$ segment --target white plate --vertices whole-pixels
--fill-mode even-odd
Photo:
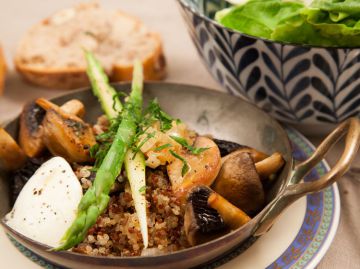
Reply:
[[[236,269],[243,268],[259,269],[268,268],[314,268],[319,262],[326,252],[335,235],[338,225],[340,213],[340,201],[337,184],[320,193],[309,195],[305,198],[299,200],[288,208],[268,233],[257,240],[249,247],[244,251],[242,246],[223,257],[203,267],[204,268]],[[0,231],[0,252],[1,268],[23,268],[32,269],[44,267],[49,269],[58,267],[44,260],[24,247],[13,239],[9,240],[3,231]],[[295,159],[303,159],[310,155],[314,149],[313,145],[304,137],[298,132],[288,127],[288,135],[293,144]],[[329,170],[327,163],[323,161],[312,171],[307,180],[314,180]]]

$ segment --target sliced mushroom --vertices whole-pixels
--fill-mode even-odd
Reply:
[[[281,154],[277,152],[276,152],[269,157],[263,160],[256,163],[255,166],[257,171],[259,175],[262,180],[269,178],[269,176],[276,173],[281,169],[285,162]]]
[[[185,209],[184,220],[184,228],[187,240],[192,246],[209,241],[213,238],[219,235],[220,232],[225,230],[225,225],[224,221],[218,212],[214,208],[209,207],[208,202],[209,197],[213,191],[205,186],[199,186],[192,189],[188,197],[187,202]]]
[[[43,108],[38,105],[34,101],[25,105],[21,114],[20,119],[19,142],[20,145],[26,155],[31,158],[40,156],[45,149],[45,145],[42,137],[43,131],[42,126],[42,122],[45,116],[46,112]],[[65,103],[61,108],[64,112],[82,117],[83,117],[85,112],[84,106],[78,99],[74,99]],[[54,103],[53,107],[57,107]]]
[[[250,215],[254,215],[264,206],[265,198],[263,187],[258,174],[256,170],[254,162],[249,153],[238,151],[238,152],[230,154],[223,164],[219,173],[213,185],[213,190],[221,195],[231,203]]]
[[[47,111],[46,115],[43,121],[44,136],[44,143],[51,153],[56,156],[62,156],[70,162],[86,162],[91,160],[89,152],[90,147],[96,143],[94,135],[91,127],[78,117],[62,111],[59,107],[48,101],[42,98],[37,99],[36,103]]]
[[[213,182],[218,174],[221,167],[221,159],[219,150],[216,144],[210,138],[198,136],[195,140],[194,147],[199,148],[209,148],[198,155],[191,154],[190,152],[183,152],[182,157],[186,160],[189,170],[183,177],[182,174],[183,162],[176,158],[172,163],[167,166],[167,171],[175,194],[179,197],[183,197],[192,187],[199,185],[205,185],[210,186]]]
[[[9,170],[9,171],[18,169],[19,168],[24,164],[26,160],[26,156],[22,150],[13,138],[2,128],[0,128],[0,169]]]
[[[23,110],[20,116],[19,142],[20,145],[26,155],[31,158],[38,157],[42,153],[45,148],[42,138],[43,130],[41,125],[46,113],[46,111],[34,102],[30,102],[24,106]]]

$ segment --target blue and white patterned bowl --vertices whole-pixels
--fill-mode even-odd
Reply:
[[[192,39],[212,76],[231,94],[244,97],[266,111],[279,120],[305,127],[316,126],[315,133],[320,127],[340,122],[351,116],[359,115],[360,109],[360,48],[324,48],[287,44],[265,40],[240,33],[221,26],[212,19],[216,11],[227,7],[226,1],[217,0],[178,0]]]

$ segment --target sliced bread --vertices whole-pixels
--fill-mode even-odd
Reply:
[[[1,45],[0,48],[0,95],[2,95],[4,88],[6,72],[6,64],[4,55],[2,49]]]
[[[33,26],[25,35],[18,46],[15,59],[15,67],[25,79],[34,84],[50,88],[70,89],[88,85],[89,83],[85,72],[86,66],[83,49],[91,50],[102,64],[112,81],[123,81],[131,80],[134,59],[141,59],[144,67],[144,76],[146,80],[158,80],[165,77],[165,60],[163,52],[161,39],[157,33],[151,32],[136,18],[119,11],[110,11],[102,9],[95,3],[79,4],[72,8],[60,11],[52,16]]]

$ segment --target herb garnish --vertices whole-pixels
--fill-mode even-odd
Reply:
[[[190,151],[192,154],[197,155],[198,155],[203,152],[210,148],[207,147],[205,148],[197,148],[192,146],[188,144],[187,140],[181,137],[175,136],[170,136],[172,139]]]
[[[96,136],[96,138],[97,144],[93,145],[90,149],[90,156],[95,159],[95,163],[93,169],[91,170],[95,171],[99,168],[108,151],[110,148],[114,138],[117,130],[121,121],[121,117],[119,116],[120,117],[111,120],[109,129],[108,130]]]
[[[156,133],[154,132],[150,133],[148,133],[146,137],[139,143],[139,145],[134,148],[133,147],[134,154],[132,158],[133,159],[134,159],[136,155],[140,150],[143,145],[150,139],[154,137]]]
[[[134,152],[134,156],[149,139],[155,136],[155,132],[150,133],[139,143],[140,136],[146,133],[146,132],[155,122],[159,122],[161,132],[165,132],[171,129],[172,127],[173,118],[162,110],[157,100],[153,99],[149,104],[140,118],[131,113],[137,108],[131,106],[131,104],[125,103],[126,108],[129,115],[135,118],[138,123],[137,131],[132,143],[130,146]],[[120,116],[111,120],[109,129],[103,133],[96,136],[97,143],[90,150],[90,156],[96,160],[93,169],[94,172],[99,168],[112,143],[119,125],[122,119],[120,112]],[[188,145],[188,147],[184,146],[194,154],[199,154],[206,149],[197,149]],[[166,144],[155,149],[156,152],[171,146],[171,145]],[[117,93],[113,98],[114,99],[126,96],[126,95]],[[177,119],[175,124],[180,124],[181,120]]]
[[[150,102],[150,103],[146,110],[145,109],[145,114],[143,118],[143,123],[142,121],[143,126],[148,126],[153,124],[154,122],[159,121],[160,125],[160,129],[162,132],[166,132],[168,130],[172,128],[172,124],[173,118],[161,109],[161,108],[156,98]]]
[[[165,144],[155,148],[154,151],[160,151],[164,149],[168,148],[172,146],[170,143],[166,143],[168,144]]]
[[[184,176],[189,170],[190,169],[188,164],[185,158],[184,158],[176,153],[172,150],[169,150],[170,153],[176,158],[182,161],[183,165],[182,170],[182,176]]]

